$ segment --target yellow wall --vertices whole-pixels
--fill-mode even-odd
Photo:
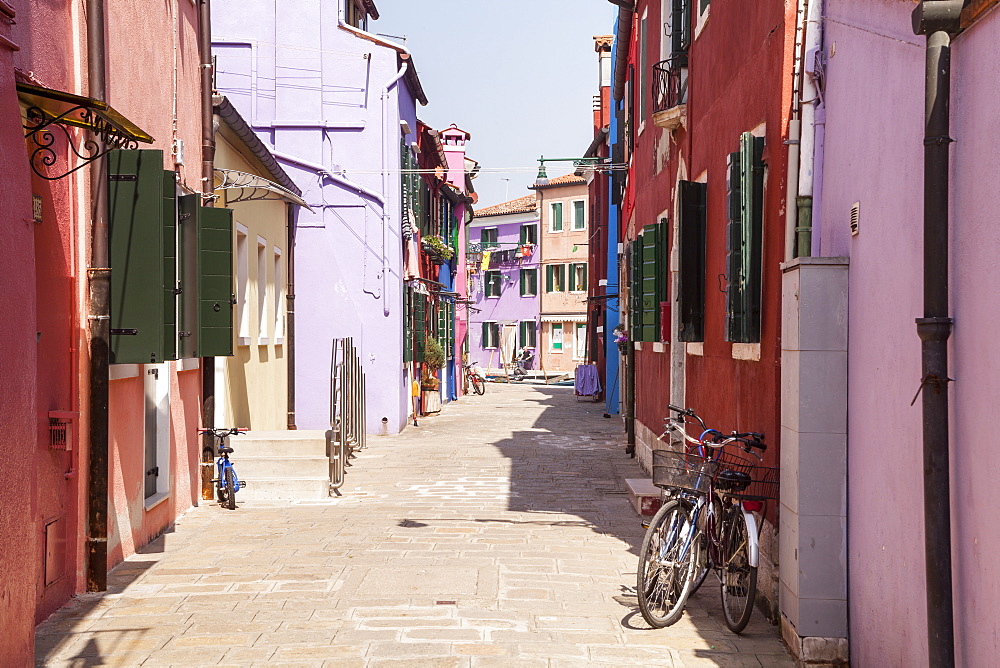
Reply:
[[[234,316],[235,356],[217,359],[217,370],[223,369],[224,388],[217,388],[217,422],[222,421],[224,426],[237,426],[257,430],[281,430],[287,427],[287,324],[285,299],[287,283],[287,203],[277,200],[228,203],[225,196],[235,198],[240,191],[219,191],[220,203],[234,210],[234,276],[238,302]],[[218,133],[215,166],[219,169],[231,169],[271,178],[256,160],[241,153],[234,138]],[[244,229],[246,234],[245,289],[241,291],[241,260],[238,245]],[[275,251],[280,253],[280,276],[275,276]],[[264,296],[263,327],[259,312],[260,296]],[[262,243],[263,267],[259,266],[258,243]]]

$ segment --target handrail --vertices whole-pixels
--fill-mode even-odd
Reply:
[[[349,461],[355,451],[366,448],[366,381],[359,352],[353,343],[353,338],[333,339],[331,357],[330,392],[330,428],[327,432],[327,451],[330,461],[330,490],[332,494],[343,486]]]
[[[687,55],[680,55],[654,64],[653,69],[652,96],[654,113],[664,111],[687,103],[687,67],[688,59]]]

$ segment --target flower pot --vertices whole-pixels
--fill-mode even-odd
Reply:
[[[441,412],[441,402],[439,390],[422,390],[422,410],[424,414]]]

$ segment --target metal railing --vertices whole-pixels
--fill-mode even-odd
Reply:
[[[673,58],[656,63],[653,67],[653,112],[660,112],[687,103],[687,65],[688,59],[686,55],[680,55]]]
[[[330,384],[330,428],[327,432],[327,451],[330,461],[330,488],[331,494],[343,486],[349,461],[355,451],[366,448],[366,381],[359,352],[353,343],[351,337],[332,340]]]

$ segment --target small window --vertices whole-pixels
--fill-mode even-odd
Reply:
[[[284,333],[284,317],[282,304],[285,281],[282,259],[282,251],[278,248],[273,246],[273,288],[272,292],[273,300],[274,333],[275,343],[279,345],[283,343]]]
[[[236,318],[238,323],[237,330],[238,341],[240,345],[250,345],[250,312],[248,308],[249,254],[248,229],[237,223],[236,245],[237,265],[236,287],[237,291]]]
[[[550,213],[549,228],[550,232],[558,232],[563,230],[563,202],[554,202],[550,204]]]
[[[498,322],[492,321],[484,321],[482,324],[482,347],[485,349],[494,349],[499,347],[500,331],[500,326]]]
[[[562,323],[551,323],[550,328],[550,348],[554,351],[561,351],[563,347],[563,327]]]
[[[269,294],[269,286],[267,278],[267,241],[258,235],[257,246],[256,284],[258,313],[258,345],[266,345],[269,341],[269,321],[267,317],[267,305]]]
[[[534,320],[530,320],[528,321],[521,321],[519,328],[519,341],[520,347],[533,349],[536,348],[536,324]]]
[[[520,234],[519,243],[523,245],[526,244],[537,244],[537,225],[533,224],[520,225]]]
[[[520,296],[535,296],[537,293],[537,269],[535,268],[520,269]]]
[[[570,265],[570,290],[576,292],[586,292],[588,288],[587,281],[587,265],[583,263],[575,263]]]
[[[484,291],[486,297],[500,297],[502,289],[502,273],[498,270],[487,270],[484,275]]]
[[[546,292],[561,292],[565,291],[565,272],[566,266],[563,264],[551,264],[546,266]]]
[[[483,244],[496,244],[498,241],[498,228],[492,227],[494,228],[484,228],[481,230],[480,241]]]
[[[574,335],[574,359],[581,360],[586,358],[587,326],[583,323],[576,323]]]
[[[573,230],[582,230],[586,229],[586,202],[582,200],[573,201]]]

